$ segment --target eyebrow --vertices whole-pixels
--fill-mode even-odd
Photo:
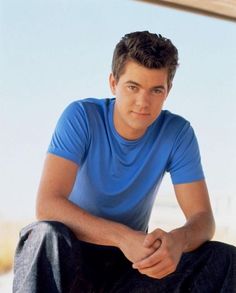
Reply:
[[[134,81],[130,80],[129,80],[124,83],[126,84],[132,84],[138,86],[142,86],[140,84]],[[152,89],[164,89],[166,88],[162,85],[158,85],[151,88]]]
[[[129,80],[124,83],[126,84],[133,84],[139,86],[140,86],[140,84],[134,81],[130,80]]]

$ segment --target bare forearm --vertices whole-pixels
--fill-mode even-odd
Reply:
[[[42,203],[41,201],[37,203],[36,215],[39,220],[54,220],[62,222],[66,225],[74,232],[78,239],[96,244],[114,246],[119,247],[121,242],[124,237],[128,237],[129,234],[132,234],[132,230],[126,226],[115,222],[94,216],[85,211],[69,201],[67,198],[59,197],[57,198],[47,199],[47,202]]]
[[[214,219],[211,213],[204,212],[200,212],[188,220],[185,225],[179,228],[175,229],[170,232],[176,240],[181,242],[183,246],[183,252],[187,252],[191,251],[195,249],[208,240],[209,240],[213,237],[215,230],[215,224]]]
[[[68,226],[74,233],[78,239],[88,242],[101,245],[106,245],[118,247],[131,262],[135,262],[150,255],[155,251],[156,247],[148,248],[143,247],[143,242],[146,235],[143,231],[136,231],[122,224],[94,216],[79,207],[68,200],[68,196],[71,192],[77,175],[79,167],[74,163],[68,160],[58,157],[54,155],[48,154],[45,161],[43,172],[39,187],[36,208],[36,215],[39,220],[52,220],[61,222]]]
[[[95,244],[114,246],[120,249],[132,263],[145,258],[153,253],[156,249],[156,247],[148,248],[143,247],[143,242],[146,235],[144,232],[134,230],[122,224],[94,216],[85,211],[69,201],[67,198],[62,197],[54,198],[52,199],[47,199],[46,202],[42,202],[38,201],[37,206],[37,218],[40,220],[53,220],[62,222],[70,228],[74,232],[78,239]]]

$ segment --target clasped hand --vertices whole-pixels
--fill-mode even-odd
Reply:
[[[140,260],[133,262],[133,268],[137,269],[141,273],[154,278],[160,279],[168,275],[176,270],[178,264],[180,259],[183,252],[183,245],[176,239],[172,233],[168,233],[160,229],[157,229],[152,232],[146,235],[143,242],[143,247],[149,251],[149,255]]]

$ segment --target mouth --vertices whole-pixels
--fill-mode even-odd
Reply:
[[[144,113],[140,112],[132,111],[133,114],[140,117],[146,117],[150,116],[150,113]]]

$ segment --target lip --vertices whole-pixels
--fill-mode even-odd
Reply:
[[[145,113],[132,111],[132,113],[133,113],[138,116],[142,117],[143,115],[143,117],[150,116],[150,114],[149,113]]]

